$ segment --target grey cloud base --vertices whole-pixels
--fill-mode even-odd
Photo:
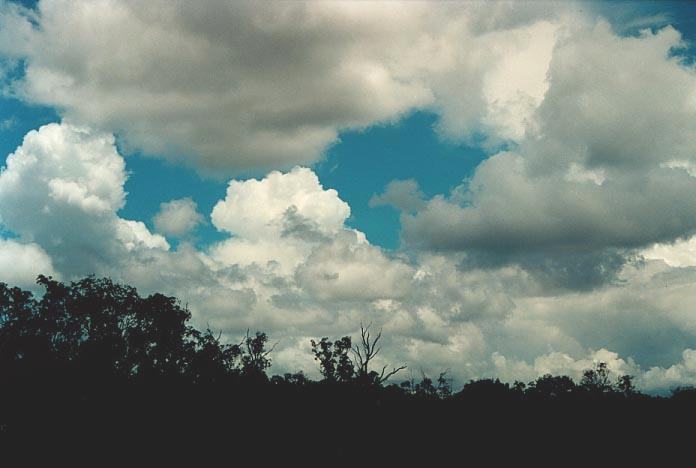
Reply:
[[[343,130],[364,128],[377,123],[393,122],[415,109],[429,109],[443,116],[437,129],[449,139],[490,132],[492,140],[515,138],[523,132],[525,114],[543,97],[545,64],[553,44],[557,13],[571,8],[558,5],[488,5],[472,3],[434,5],[426,2],[233,2],[214,0],[205,2],[135,1],[109,1],[41,0],[35,12],[11,4],[0,8],[0,53],[9,60],[23,62],[24,74],[19,80],[5,80],[5,90],[25,100],[56,108],[64,119],[119,134],[126,148],[191,164],[203,172],[219,174],[254,168],[285,168],[317,161]],[[510,89],[505,75],[518,72],[524,79]]]
[[[17,240],[0,240],[0,266],[14,262],[14,272],[29,271],[28,262],[40,261],[36,273],[51,273],[65,280],[96,272],[134,285],[144,292],[159,291],[177,296],[191,307],[196,322],[221,331],[233,341],[248,328],[263,329],[280,342],[275,352],[274,371],[301,368],[311,374],[317,372],[309,350],[309,338],[355,334],[361,320],[384,327],[384,362],[407,362],[411,368],[434,375],[447,368],[457,380],[496,375],[508,379],[530,379],[547,372],[578,374],[594,360],[606,360],[613,371],[637,375],[639,384],[647,390],[696,381],[690,344],[696,336],[696,326],[691,309],[694,276],[692,268],[674,268],[659,260],[623,263],[617,274],[622,281],[584,292],[555,293],[532,273],[518,266],[462,267],[466,255],[422,252],[413,257],[387,253],[369,243],[362,233],[344,226],[351,210],[335,190],[324,188],[312,170],[298,167],[288,172],[274,172],[259,180],[231,180],[226,195],[213,209],[212,222],[231,236],[201,252],[184,241],[173,251],[163,237],[150,233],[143,224],[119,218],[115,211],[124,203],[124,163],[108,135],[65,124],[52,124],[30,133],[0,174],[0,209],[5,227],[21,235]],[[95,231],[89,249],[81,248],[86,240],[71,234],[75,224],[87,227],[107,222],[111,230]],[[27,218],[12,210],[16,206],[35,206],[42,216]],[[30,281],[31,271],[2,278],[22,284]],[[72,251],[69,263],[60,254]],[[261,201],[268,210],[255,209]]]
[[[543,100],[531,115],[528,131],[510,150],[492,156],[478,167],[472,177],[447,196],[436,196],[415,212],[402,213],[403,239],[414,248],[468,252],[469,262],[481,265],[515,263],[553,279],[558,285],[574,288],[594,287],[615,278],[625,260],[656,243],[668,243],[690,238],[696,231],[696,181],[692,167],[696,150],[696,74],[673,53],[682,46],[679,34],[670,27],[632,37],[618,37],[605,22],[570,34],[558,41],[548,67],[548,89]]]

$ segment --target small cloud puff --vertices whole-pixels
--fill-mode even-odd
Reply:
[[[167,236],[182,238],[192,232],[199,224],[203,222],[203,217],[197,210],[197,205],[191,198],[176,199],[160,204],[160,209],[153,219],[155,227],[158,232]]]
[[[375,207],[387,205],[392,206],[400,211],[411,212],[415,212],[421,210],[426,206],[425,197],[420,189],[417,181],[413,179],[405,180],[392,180],[386,187],[384,193],[380,194],[373,194],[368,203],[370,207]]]

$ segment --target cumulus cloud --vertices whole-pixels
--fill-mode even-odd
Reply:
[[[232,170],[286,166],[316,161],[327,147],[338,140],[340,131],[393,121],[416,109],[431,109],[443,117],[437,128],[448,138],[467,138],[483,133],[493,142],[519,139],[526,132],[528,117],[547,91],[546,69],[565,14],[573,7],[555,4],[434,4],[425,2],[207,2],[205,6],[188,2],[105,0],[87,3],[71,0],[41,0],[35,11],[6,7],[0,13],[6,33],[0,36],[0,52],[24,61],[25,75],[11,85],[13,92],[25,100],[55,107],[68,119],[118,133],[129,147],[161,156],[187,160],[206,170]]]
[[[308,347],[308,337],[354,335],[361,320],[385,327],[383,363],[406,363],[433,376],[447,368],[457,380],[497,375],[507,379],[529,379],[548,372],[574,375],[602,359],[613,372],[634,374],[649,390],[692,381],[696,327],[691,308],[696,277],[689,240],[696,231],[694,206],[694,72],[672,53],[682,42],[672,27],[625,38],[561,6],[496,2],[484,4],[248,3],[212,2],[204,8],[188,2],[159,2],[43,0],[35,12],[7,4],[0,9],[0,55],[25,64],[25,73],[9,88],[23,99],[56,107],[66,119],[28,133],[0,173],[0,220],[17,238],[0,240],[0,280],[27,285],[39,271],[69,279],[92,273],[108,275],[142,289],[175,295],[191,307],[197,325],[212,327],[234,340],[248,328],[262,329],[279,341],[274,371],[315,368]],[[351,208],[309,168],[294,165],[317,160],[342,130],[395,120],[416,108],[438,113],[437,130],[443,137],[476,141],[490,149],[505,144],[454,191],[426,200],[414,180],[394,181],[370,205],[390,204],[401,210],[406,251],[387,252],[369,243],[362,232],[347,226]],[[115,148],[115,131],[129,148],[195,162],[199,168],[285,167],[259,179],[233,179],[211,213],[212,225],[229,236],[200,250],[185,240],[201,218],[190,198],[165,202],[154,221],[159,233],[183,239],[175,250],[141,221],[118,216],[125,202],[126,162]]]
[[[364,301],[403,297],[407,292],[409,283],[414,274],[412,268],[402,261],[389,258],[378,248],[370,245],[355,232],[345,231],[333,242],[324,244],[314,250],[297,272],[297,281],[308,293],[320,300]]]
[[[215,205],[211,217],[213,224],[218,228],[227,232],[250,238],[274,237],[283,231],[285,222],[291,213],[304,219],[316,227],[318,231],[328,234],[335,232],[342,227],[343,223],[350,214],[350,207],[339,198],[337,192],[332,189],[324,190],[315,173],[307,168],[297,167],[288,173],[272,172],[261,180],[252,179],[243,181],[232,180],[228,186],[226,198]]]
[[[161,236],[150,233],[142,222],[122,219],[115,213],[123,204],[124,160],[114,149],[112,136],[63,123],[49,125],[28,134],[23,143],[9,158],[0,176],[0,211],[5,227],[20,235],[20,240],[3,240],[2,261],[14,263],[13,270],[2,270],[3,280],[25,283],[39,269],[69,279],[92,273],[105,274],[139,287],[143,292],[159,291],[178,296],[192,308],[197,324],[210,325],[232,339],[249,327],[265,330],[281,340],[277,368],[283,370],[308,350],[298,337],[354,334],[360,321],[372,321],[393,331],[391,353],[384,358],[405,359],[397,351],[403,344],[415,360],[419,350],[448,346],[451,360],[455,350],[471,349],[470,335],[481,337],[478,327],[467,321],[494,321],[508,313],[511,301],[494,298],[498,283],[483,280],[488,273],[460,273],[453,263],[440,264],[433,258],[416,267],[408,259],[389,254],[368,243],[364,235],[344,224],[351,211],[335,190],[324,188],[312,170],[298,167],[287,173],[274,172],[259,180],[232,180],[225,198],[216,205],[212,218],[215,225],[231,236],[201,252],[185,241],[173,252]],[[40,216],[25,216],[17,206],[28,207]],[[59,181],[70,190],[55,190],[53,181]],[[451,330],[461,330],[462,336],[451,338]]]
[[[57,270],[68,275],[109,271],[127,251],[142,247],[168,249],[168,243],[160,236],[151,234],[142,222],[120,219],[116,213],[124,204],[125,162],[116,150],[113,136],[66,123],[50,124],[29,132],[15,152],[7,156],[6,165],[0,173],[0,218],[5,228],[19,235],[23,241],[37,243],[48,254]]]
[[[620,376],[627,375],[632,376],[636,385],[643,391],[663,393],[680,386],[691,386],[696,385],[696,350],[686,348],[682,353],[681,360],[667,367],[654,366],[649,368],[642,368],[632,359],[623,359],[618,353],[603,349],[595,351],[590,351],[582,357],[574,358],[564,353],[554,352],[536,357],[532,363],[507,358],[499,353],[494,353],[491,358],[494,365],[494,376],[510,381],[516,379],[524,381],[531,381],[546,374],[571,376],[577,383],[581,380],[584,370],[594,368],[599,363],[606,363],[610,378],[615,382]]]
[[[52,264],[51,259],[41,247],[32,243],[24,243],[9,239],[4,239],[0,238],[0,271],[2,274],[0,277],[0,282],[4,282],[12,286],[17,286],[30,289],[34,288],[36,279],[39,274],[57,276]]]
[[[640,382],[644,388],[653,389],[659,389],[674,388],[680,386],[696,385],[696,350],[692,349],[685,349],[682,354],[682,360],[666,368],[658,367],[653,367],[647,370],[644,374],[640,376]]]
[[[533,115],[531,129],[513,150],[496,154],[482,163],[468,180],[450,194],[434,196],[419,212],[402,214],[403,237],[409,244],[426,248],[468,251],[480,261],[514,261],[531,268],[548,258],[551,269],[586,274],[600,278],[589,282],[593,287],[613,277],[628,254],[656,243],[669,243],[692,235],[696,230],[696,210],[691,200],[696,196],[696,181],[688,169],[695,153],[696,115],[693,104],[696,91],[696,77],[692,69],[682,64],[671,52],[682,45],[679,33],[671,27],[633,37],[619,37],[602,21],[592,27],[577,30],[556,42],[548,70],[549,88]],[[583,284],[574,273],[567,284]]]
[[[628,375],[636,377],[640,370],[632,359],[624,360],[615,352],[602,348],[596,351],[590,351],[582,357],[574,358],[567,354],[559,352],[552,352],[536,357],[531,364],[526,362],[507,358],[501,354],[496,352],[491,357],[496,375],[508,380],[522,376],[528,381],[534,380],[538,377],[549,374],[556,376],[565,375],[571,377],[577,382],[581,380],[584,370],[593,369],[600,363],[605,363],[610,374],[616,380],[619,376]]]
[[[288,172],[272,172],[262,179],[231,180],[224,198],[213,208],[213,224],[231,236],[201,251],[184,241],[172,252],[162,237],[148,231],[143,222],[121,219],[115,211],[124,204],[125,163],[114,147],[112,136],[65,124],[51,124],[28,134],[0,174],[0,213],[6,226],[21,238],[0,241],[0,270],[3,281],[28,285],[36,272],[50,273],[68,279],[90,273],[105,274],[134,285],[144,292],[159,291],[174,295],[190,306],[198,326],[210,326],[234,340],[248,328],[263,329],[279,342],[274,371],[302,368],[315,373],[306,337],[355,335],[360,321],[385,328],[383,364],[406,362],[412,369],[434,375],[446,369],[458,380],[495,375],[511,379],[530,379],[546,371],[576,375],[597,360],[609,361],[612,370],[636,374],[645,388],[656,389],[691,379],[683,353],[696,336],[690,304],[696,277],[693,268],[673,268],[661,260],[637,259],[621,267],[619,282],[590,291],[551,295],[541,280],[520,266],[462,267],[467,254],[416,252],[412,257],[384,251],[368,242],[363,234],[345,225],[351,210],[335,190],[323,187],[313,170],[298,167]],[[25,217],[16,206],[28,206],[41,216]],[[102,237],[84,239],[78,235],[85,231]],[[72,251],[69,263],[63,252]]]
[[[683,267],[696,266],[696,237],[678,240],[671,243],[657,243],[642,251],[641,253],[645,258],[655,260],[662,260],[672,267]]]
[[[292,164],[313,161],[338,137],[338,130],[395,118],[415,106],[421,106],[431,99],[430,91],[415,80],[402,79],[399,70],[387,59],[395,50],[382,50],[403,26],[413,29],[424,9],[422,5],[404,11],[388,5],[376,6],[379,17],[390,16],[393,20],[387,29],[371,10],[357,5],[234,2],[218,1],[200,5],[187,2],[168,2],[102,1],[86,4],[77,1],[49,0],[38,4],[38,25],[27,40],[26,73],[18,92],[29,100],[55,106],[70,118],[122,133],[130,145],[152,153],[196,158],[204,167],[241,168]],[[404,48],[405,36],[393,47]]]
[[[232,180],[227,189],[226,198],[215,205],[211,215],[212,222],[215,227],[235,236],[212,247],[211,254],[214,259],[229,265],[237,264],[246,265],[253,263],[264,265],[271,264],[286,274],[291,273],[309,254],[314,243],[326,240],[341,231],[350,213],[349,205],[341,200],[335,190],[323,188],[314,172],[306,168],[296,167],[287,173],[274,171],[261,180],[251,179],[242,181]]]
[[[32,31],[31,22],[37,18],[33,11],[13,2],[2,2],[0,5],[0,55],[7,60],[17,59],[27,52]]]
[[[386,205],[392,206],[402,211],[412,212],[417,211],[425,207],[424,194],[422,193],[416,180],[411,179],[405,180],[395,180],[390,182],[386,187],[384,193],[380,194],[373,194],[369,201],[369,206],[374,207]]]
[[[182,237],[188,234],[199,224],[203,221],[203,217],[197,210],[197,204],[190,198],[184,198],[161,203],[159,212],[154,216],[153,220],[156,230],[165,235],[176,237]]]

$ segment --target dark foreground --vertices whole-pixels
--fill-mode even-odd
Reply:
[[[200,332],[186,324],[191,316],[175,299],[156,294],[142,299],[135,289],[91,277],[68,285],[43,277],[38,278],[47,291],[39,300],[27,292],[0,285],[0,466],[105,465],[118,462],[126,466],[181,464],[228,466],[250,462],[262,467],[275,462],[290,465],[386,465],[405,464],[493,466],[501,464],[621,466],[641,465],[672,466],[680,456],[679,465],[691,466],[696,424],[696,391],[690,388],[676,389],[669,398],[645,396],[634,388],[630,376],[613,376],[603,364],[586,371],[580,383],[563,376],[545,376],[527,384],[508,384],[486,379],[472,382],[454,392],[444,374],[439,379],[400,382],[398,368],[374,368],[372,359],[379,351],[380,334],[364,326],[357,343],[347,336],[333,342],[325,338],[311,343],[323,380],[311,382],[300,373],[268,377],[272,349],[264,333],[248,334],[237,344],[223,344],[212,331]]]

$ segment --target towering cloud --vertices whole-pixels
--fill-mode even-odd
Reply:
[[[68,275],[90,273],[106,273],[116,266],[126,252],[143,248],[168,248],[166,241],[160,236],[151,234],[142,222],[121,219],[116,213],[124,204],[125,162],[115,149],[113,136],[65,123],[47,125],[26,135],[21,146],[7,158],[6,166],[0,174],[0,218],[5,228],[19,235],[22,240],[39,244],[51,258],[55,267]]]

